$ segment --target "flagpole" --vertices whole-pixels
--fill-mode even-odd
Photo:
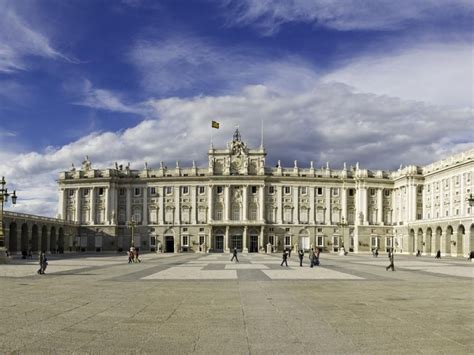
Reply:
[[[261,118],[261,148],[263,148],[263,118]]]

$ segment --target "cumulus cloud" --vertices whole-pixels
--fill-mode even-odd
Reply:
[[[461,43],[446,44],[438,43],[426,44],[394,51],[384,54],[377,53],[353,59],[338,69],[326,75],[322,80],[329,81],[339,81],[356,87],[361,91],[394,96],[407,99],[412,99],[429,102],[433,104],[442,105],[462,106],[473,107],[474,77],[473,43]]]
[[[116,132],[96,132],[69,144],[59,147],[51,147],[42,152],[31,152],[26,154],[0,153],[0,173],[7,176],[19,193],[20,198],[17,210],[55,216],[57,196],[55,179],[60,171],[68,169],[73,161],[77,167],[86,155],[90,156],[94,168],[112,167],[115,160],[124,165],[130,161],[134,169],[141,169],[146,160],[151,167],[157,167],[160,161],[171,167],[177,159],[185,166],[195,159],[201,166],[206,164],[211,131],[210,119],[221,121],[221,129],[214,132],[214,146],[224,146],[230,139],[237,123],[244,139],[250,147],[258,147],[260,143],[260,120],[264,119],[265,131],[265,146],[268,152],[267,165],[272,167],[279,158],[286,166],[292,166],[293,159],[298,159],[300,166],[308,166],[312,159],[318,167],[329,161],[332,168],[340,168],[345,161],[350,165],[359,161],[362,167],[374,169],[393,169],[402,164],[426,164],[446,155],[473,147],[472,139],[473,129],[467,129],[472,118],[472,111],[465,109],[451,109],[402,99],[359,92],[349,86],[338,83],[318,84],[313,90],[291,94],[278,92],[264,85],[249,86],[232,95],[200,96],[180,98],[153,99],[141,104],[147,106],[153,116],[132,128]]]
[[[391,30],[400,28],[410,21],[422,20],[428,18],[443,18],[447,13],[451,14],[465,15],[473,10],[472,2],[465,0],[439,0],[421,1],[401,0],[397,1],[387,0],[372,1],[368,0],[349,0],[344,2],[327,0],[295,0],[291,1],[283,0],[228,0],[223,3],[231,10],[228,20],[229,24],[241,26],[252,25],[259,29],[263,35],[271,35],[277,32],[284,23],[301,22],[310,23],[338,30]]]

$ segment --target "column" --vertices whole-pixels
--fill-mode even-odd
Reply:
[[[362,189],[361,187],[362,206],[363,220],[363,224],[366,225],[368,224],[368,189],[365,187],[363,187]]]
[[[131,207],[132,206],[131,201],[131,188],[129,185],[126,189],[126,222],[130,221],[131,219],[132,214]]]
[[[242,216],[243,221],[248,221],[248,185],[244,185],[243,188],[243,218]]]
[[[214,187],[213,185],[209,185],[208,188],[208,222],[210,223],[213,219],[214,218],[213,213],[213,191]]]
[[[244,226],[243,237],[243,252],[248,252],[247,242],[248,232],[248,227],[246,226]]]
[[[66,193],[66,189],[62,188],[61,188],[59,192],[59,199],[58,214],[58,218],[62,219],[66,219],[66,205],[65,201]]]
[[[192,209],[191,212],[191,221],[190,221],[193,225],[197,224],[197,191],[198,187],[196,186],[190,186],[191,196]]]
[[[299,224],[299,188],[298,186],[294,186],[293,189],[293,223],[295,224]]]
[[[224,251],[228,253],[229,251],[229,245],[228,240],[229,242],[229,226],[226,226],[226,228],[224,240]]]
[[[382,225],[383,225],[383,190],[382,188],[378,188],[377,191],[377,224]]]
[[[400,187],[398,190],[398,202],[397,200],[398,208],[398,223],[399,225],[402,220],[402,190]]]
[[[225,185],[224,190],[224,215],[223,219],[224,221],[228,221],[230,220],[229,216],[230,210],[230,193],[229,191],[230,187],[229,185]]]
[[[279,185],[278,187],[277,185],[277,217],[276,215],[277,224],[280,224],[280,226],[283,222],[283,218],[282,217],[283,215],[282,198],[283,193],[282,195],[283,186]]]
[[[259,252],[262,252],[265,248],[263,237],[264,235],[264,226],[262,225],[260,229],[259,237],[259,241],[258,248]],[[263,246],[263,249],[262,248]]]
[[[415,221],[417,218],[417,205],[418,197],[417,191],[418,187],[414,182],[411,187],[411,212],[410,219],[411,221]]]
[[[309,199],[310,207],[309,214],[310,212],[309,219],[309,224],[314,225],[315,223],[315,191],[314,187],[309,187]]]
[[[259,209],[259,219],[260,221],[264,221],[265,219],[264,215],[265,211],[265,195],[264,191],[265,187],[266,186],[262,185],[259,188],[259,198],[260,202]]]
[[[331,188],[329,187],[325,187],[325,224],[331,224]]]
[[[96,188],[94,187],[93,186],[90,190],[90,219],[89,224],[94,225],[96,220],[95,216],[96,210],[95,212],[96,203],[95,198]]]
[[[159,212],[157,217],[158,223],[158,224],[163,225],[164,223],[164,212],[165,214],[164,207],[165,203],[164,202],[165,187],[163,186],[162,186],[157,189],[159,189],[158,204]]]
[[[449,215],[451,218],[454,214],[454,208],[453,210],[454,200],[453,190],[454,182],[455,178],[454,177],[450,177],[452,178],[449,178]]]
[[[103,224],[110,225],[110,199],[111,197],[109,191],[110,193],[110,186],[106,186],[108,187],[104,187],[105,208],[104,219]]]
[[[408,183],[405,188],[406,188],[406,202],[405,200],[406,206],[405,214],[404,218],[405,224],[408,224],[409,221],[411,221],[412,200],[411,187],[411,182],[408,182]]]
[[[147,226],[148,224],[148,188],[149,187],[145,186],[143,188],[143,204],[142,221],[142,225]]]
[[[75,221],[79,223],[82,223],[81,218],[81,188],[77,188],[75,194],[75,203],[76,211]]]
[[[439,218],[443,218],[445,216],[444,207],[444,184],[443,180],[442,180],[438,182],[440,187],[439,189],[440,199],[439,198],[440,203],[439,214]]]
[[[174,206],[175,210],[174,219],[174,223],[179,225],[181,223],[180,218],[180,211],[181,213],[180,206],[180,193],[181,187],[179,186],[175,186],[174,189],[175,194],[174,195]]]
[[[343,218],[345,222],[348,222],[347,215],[347,189],[346,187],[342,187],[341,190],[341,214],[342,220]]]
[[[430,219],[434,219],[435,218],[434,211],[435,213],[435,208],[434,191],[435,187],[434,183],[431,183],[430,189],[431,191],[431,206]]]

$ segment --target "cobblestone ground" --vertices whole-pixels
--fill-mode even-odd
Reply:
[[[280,255],[239,254],[239,263],[231,262],[229,254],[143,254],[141,263],[128,264],[126,256],[109,255],[51,256],[46,275],[38,275],[36,261],[15,259],[10,265],[0,265],[0,353],[128,353],[273,354],[277,353],[372,354],[434,354],[472,354],[474,343],[473,265],[464,259],[403,256],[395,255],[395,272],[385,270],[389,260],[386,256],[356,255],[343,256],[322,254],[321,266],[310,269],[307,255],[301,268],[295,254],[282,268]]]

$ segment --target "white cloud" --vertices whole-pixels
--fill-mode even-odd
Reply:
[[[341,68],[324,76],[324,81],[339,81],[355,87],[362,91],[424,101],[439,105],[465,106],[474,107],[474,61],[472,44],[457,43],[449,44],[433,43],[382,54],[371,55],[354,59]]]
[[[350,165],[359,161],[363,167],[378,169],[396,168],[401,164],[426,164],[451,153],[473,147],[472,138],[473,130],[468,128],[472,118],[472,111],[465,109],[452,109],[428,105],[418,102],[371,94],[359,93],[346,85],[335,83],[317,85],[313,90],[291,94],[278,92],[264,85],[250,86],[233,95],[211,96],[198,96],[191,98],[173,98],[150,100],[142,104],[153,110],[155,119],[146,120],[134,127],[123,131],[95,133],[61,147],[51,147],[42,152],[31,152],[26,154],[0,153],[0,174],[6,176],[18,191],[19,203],[18,210],[55,216],[57,195],[55,179],[60,171],[68,169],[73,161],[78,166],[85,155],[89,155],[95,168],[112,167],[115,160],[124,165],[130,161],[133,168],[141,169],[146,160],[151,167],[157,167],[162,159],[168,166],[174,166],[176,160],[180,160],[183,166],[194,160],[205,166],[211,130],[210,119],[221,121],[221,129],[214,132],[214,146],[224,146],[231,138],[235,125],[239,124],[243,138],[252,148],[260,144],[260,118],[265,121],[265,144],[268,154],[267,165],[272,167],[279,158],[290,167],[294,159],[298,159],[300,166],[308,166],[311,159],[318,166],[323,166],[327,160],[333,168],[341,167],[344,160]]]
[[[463,0],[433,0],[423,1],[401,0],[396,1],[390,0],[349,0],[345,1],[321,0],[295,0],[291,1],[283,0],[228,0],[223,3],[231,9],[228,19],[230,25],[252,25],[259,29],[264,35],[271,35],[278,31],[282,24],[294,22],[302,22],[311,23],[339,30],[390,30],[402,27],[408,22],[432,18],[441,18],[448,14],[465,14],[473,10],[473,5],[471,1]]]

